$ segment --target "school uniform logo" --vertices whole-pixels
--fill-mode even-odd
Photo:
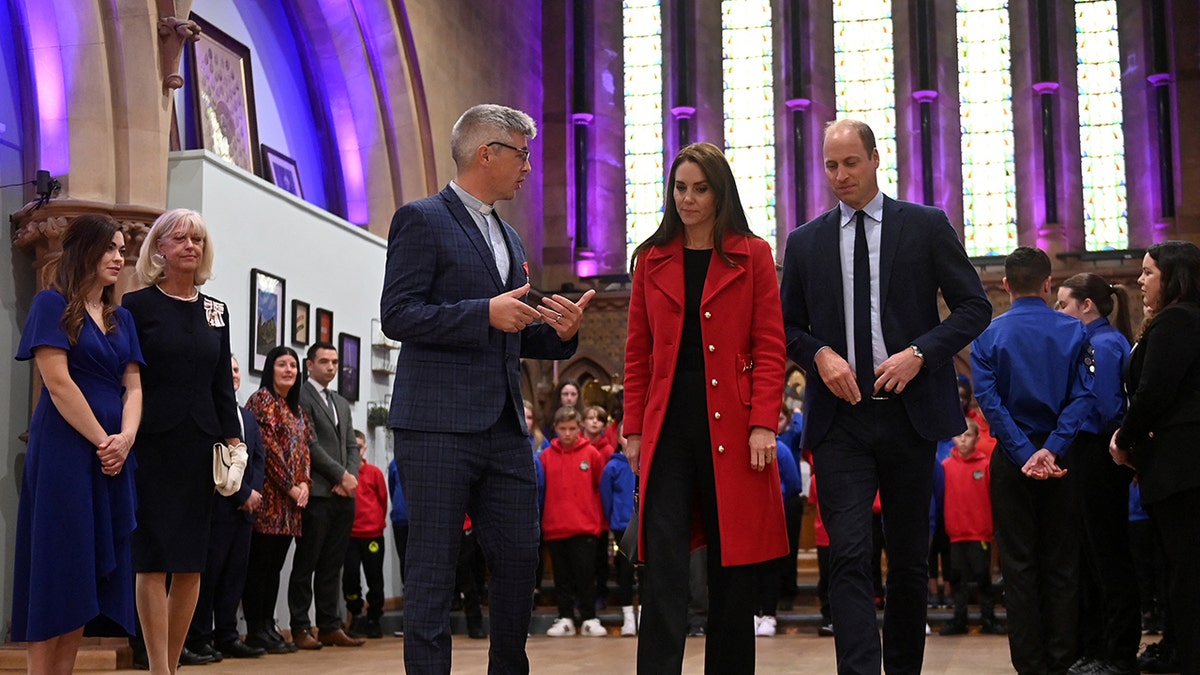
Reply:
[[[983,469],[976,469],[972,475],[974,480],[982,480],[984,475]]]
[[[581,471],[588,471],[590,467],[590,463],[585,460],[580,462],[579,467]]]

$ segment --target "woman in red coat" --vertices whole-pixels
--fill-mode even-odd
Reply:
[[[754,600],[752,564],[784,556],[788,549],[778,469],[775,465],[775,431],[784,382],[785,344],[775,262],[769,245],[750,231],[728,162],[716,146],[702,142],[682,148],[671,167],[662,225],[635,252],[626,355],[625,410],[626,456],[639,475],[642,500],[639,552],[646,563],[638,651],[638,673],[677,673],[681,671],[687,620],[689,554],[694,545],[708,545],[709,617],[705,672],[750,673],[754,668]]]

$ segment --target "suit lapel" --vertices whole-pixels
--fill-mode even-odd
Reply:
[[[441,193],[442,197],[447,203],[448,209],[455,219],[482,259],[490,277],[495,284],[498,290],[503,291],[506,287],[498,272],[495,259],[490,245],[458,196],[451,187],[447,186]]]
[[[309,391],[317,403],[314,407],[320,409],[322,415],[326,417],[331,425],[336,428],[336,423],[334,419],[333,414],[326,403],[325,398],[311,383],[306,381],[304,385]]]
[[[840,208],[836,207],[828,212],[818,224],[818,229],[814,237],[814,259],[828,261],[830,263],[819,267],[826,276],[817,287],[830,289],[834,302],[826,305],[835,309],[833,313],[836,318],[838,329],[837,335],[842,336],[840,342],[844,342],[845,324],[845,313],[843,307],[844,290],[840,246]]]
[[[894,200],[885,196],[884,201],[880,246],[880,315],[882,319],[888,296],[889,286],[898,246],[901,236],[904,223],[901,206]]]

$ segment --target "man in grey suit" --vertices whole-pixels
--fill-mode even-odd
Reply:
[[[517,233],[493,211],[494,202],[513,199],[530,170],[528,141],[536,135],[535,123],[526,113],[497,105],[478,105],[465,112],[452,129],[451,145],[457,177],[440,193],[400,207],[392,220],[381,306],[383,329],[388,336],[401,342],[389,421],[395,435],[396,460],[409,513],[405,590],[405,665],[409,673],[451,673],[449,615],[465,512],[471,516],[493,578],[489,586],[490,673],[527,673],[530,665],[524,648],[531,615],[539,535],[536,475],[523,413],[519,378],[520,358],[567,359],[575,353],[580,316],[595,291],[588,291],[577,303],[554,294],[535,309],[521,300],[531,290],[524,250]]]
[[[302,516],[302,536],[298,537],[288,589],[288,598],[293,642],[301,649],[320,649],[323,645],[361,646],[366,640],[351,637],[345,632],[339,610],[342,567],[355,515],[354,497],[360,460],[348,401],[328,387],[338,371],[339,360],[336,348],[328,342],[315,342],[308,351],[306,361],[309,378],[301,387],[300,406],[314,427],[315,441],[310,443],[310,498]],[[315,596],[318,637],[312,634],[309,611]]]

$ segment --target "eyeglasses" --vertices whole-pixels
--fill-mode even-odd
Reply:
[[[500,141],[494,141],[487,144],[488,145],[498,145],[502,147],[510,149],[516,152],[518,157],[523,163],[528,160],[530,153],[529,148],[519,148]]]

